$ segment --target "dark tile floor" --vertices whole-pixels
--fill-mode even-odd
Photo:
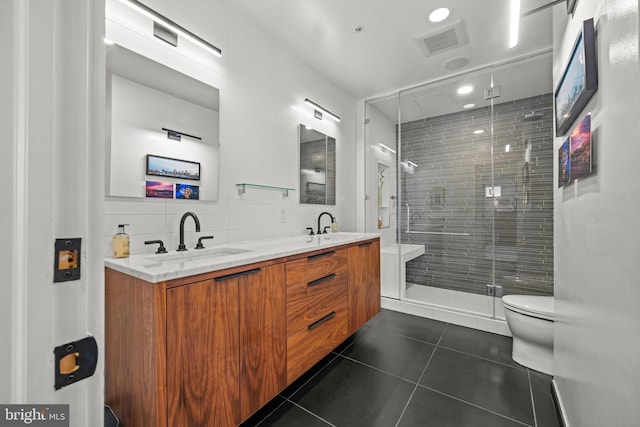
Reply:
[[[376,317],[241,426],[282,427],[395,427],[446,427],[450,426],[495,427],[510,426],[559,427],[552,400],[550,386],[551,377],[521,366],[511,360],[511,338],[383,309]]]

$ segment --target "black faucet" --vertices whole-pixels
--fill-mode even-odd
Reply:
[[[167,251],[164,245],[162,240],[150,240],[148,241],[143,242],[148,245],[149,244],[159,244],[159,246],[156,252],[154,253],[159,254],[167,253]]]
[[[202,240],[207,239],[214,239],[214,236],[203,236],[199,238],[196,247],[195,245],[195,249],[203,249],[205,248],[203,242],[202,244]]]
[[[321,228],[321,226],[320,224],[322,216],[326,214],[327,216],[328,214],[331,219],[331,223],[335,222],[334,221],[334,218],[332,214],[328,212],[323,212],[319,215],[318,219],[318,223],[317,226],[318,226],[317,230],[317,234],[327,234],[326,228],[330,228],[329,227],[325,227],[323,231]]]
[[[200,232],[200,223],[198,218],[195,213],[191,212],[186,212],[182,217],[180,221],[180,242],[177,251],[186,251],[187,249],[184,243],[184,226],[186,218],[190,216],[194,219],[196,227],[196,232]]]

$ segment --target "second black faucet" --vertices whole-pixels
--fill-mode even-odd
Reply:
[[[326,234],[327,232],[326,230],[332,226],[330,225],[323,228],[325,229],[321,229],[321,219],[323,215],[327,215],[331,218],[331,223],[333,223],[335,219],[331,213],[327,212],[323,212],[319,215],[318,219],[317,228],[317,234]]]
[[[196,232],[200,232],[200,223],[198,218],[195,213],[191,212],[186,212],[182,217],[180,221],[180,242],[177,251],[186,251],[187,249],[184,242],[184,226],[186,218],[190,216],[194,219],[195,224],[196,228]]]

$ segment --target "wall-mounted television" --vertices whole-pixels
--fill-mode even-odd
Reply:
[[[564,135],[577,118],[597,89],[598,85],[596,54],[595,31],[593,17],[583,22],[582,29],[575,42],[568,62],[564,70],[563,75],[554,93],[556,132],[556,136]]]

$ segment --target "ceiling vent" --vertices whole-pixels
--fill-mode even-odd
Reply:
[[[416,43],[423,52],[425,56],[430,56],[456,48],[463,45],[467,42],[464,26],[462,21],[457,21],[451,25],[441,28],[436,31],[420,35],[415,38]]]

